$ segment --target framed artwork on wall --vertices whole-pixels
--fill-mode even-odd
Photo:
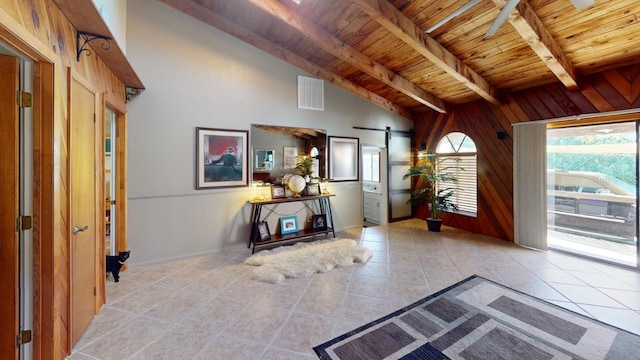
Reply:
[[[328,169],[328,176],[330,181],[359,181],[359,138],[332,136],[328,136],[328,150],[329,154]]]
[[[283,149],[283,168],[286,169],[292,169],[296,168],[296,159],[298,154],[298,150],[297,147],[288,146],[284,146]]]
[[[196,189],[203,189],[248,186],[248,131],[242,130],[232,130],[204,128],[196,127]]]

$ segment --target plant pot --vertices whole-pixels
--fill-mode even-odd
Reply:
[[[440,232],[440,231],[442,224],[442,219],[431,219],[427,218],[426,220],[427,226],[429,231],[434,232]]]

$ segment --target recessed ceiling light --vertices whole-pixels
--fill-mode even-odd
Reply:
[[[293,2],[299,5],[302,1],[303,0],[292,0]]]
[[[613,132],[613,130],[608,128],[604,128],[606,129],[600,129],[596,131],[596,132],[604,134],[609,134]]]

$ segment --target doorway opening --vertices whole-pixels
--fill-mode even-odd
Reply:
[[[363,145],[361,153],[362,159],[362,175],[363,205],[363,226],[375,226],[383,223],[382,191],[383,183],[381,182],[382,158],[382,151],[385,147],[367,145]]]
[[[637,211],[638,197],[637,189],[638,169],[638,122],[629,122],[588,125],[560,128],[551,128],[547,130],[547,235],[549,248],[627,266],[638,267],[638,253],[637,242],[638,234]]]
[[[116,205],[115,197],[116,191],[116,153],[115,149],[116,145],[116,115],[110,108],[105,108],[105,123],[104,130],[105,136],[104,140],[105,154],[104,166],[105,192],[105,206],[104,210],[105,214],[105,253],[108,255],[116,255]]]

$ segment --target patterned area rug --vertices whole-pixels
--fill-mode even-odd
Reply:
[[[450,287],[375,321],[313,348],[320,359],[510,359],[534,360],[539,359],[640,359],[640,337],[636,335],[519,292],[478,276],[472,276]]]

